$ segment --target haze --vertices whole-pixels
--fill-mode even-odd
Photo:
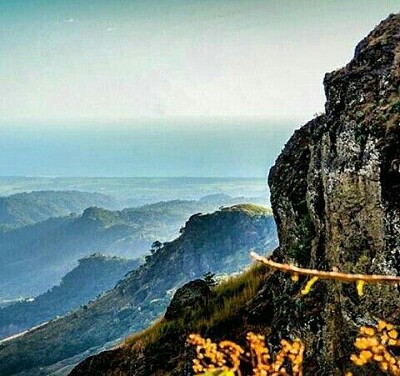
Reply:
[[[344,65],[352,56],[355,44],[389,13],[398,11],[397,1],[263,0],[131,0],[97,1],[73,0],[2,0],[0,5],[0,127],[4,136],[1,142],[1,170],[3,175],[46,175],[181,176],[263,176],[292,130],[323,109],[324,98],[322,82],[324,73]],[[73,140],[64,129],[72,127],[83,132]],[[196,140],[198,128],[210,129],[214,131],[202,133],[200,146]],[[104,135],[95,137],[82,131],[91,128]],[[146,122],[153,131],[145,134],[141,130]],[[248,134],[236,130],[247,125]],[[106,136],[108,129],[113,129],[113,137]],[[215,128],[222,134],[215,138]],[[184,132],[173,131],[179,127]]]

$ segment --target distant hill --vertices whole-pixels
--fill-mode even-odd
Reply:
[[[76,191],[34,191],[36,192],[20,193],[5,197],[0,197],[0,227],[4,229],[33,224],[39,222],[44,221],[52,217],[56,217],[65,216],[74,213],[80,214],[86,208],[92,206],[97,206],[109,209],[118,209],[119,207],[117,200],[110,196],[98,193],[92,193]]]
[[[204,213],[213,211],[222,205],[232,204],[236,199],[228,197],[219,199],[192,201],[176,200],[156,203],[137,208],[125,209],[121,211],[113,211],[95,207],[88,208],[80,215],[73,214],[65,217],[53,218],[31,225],[21,227],[0,233],[0,300],[39,295],[59,282],[63,276],[76,265],[76,260],[95,252],[132,258],[136,258],[145,254],[153,242],[157,240],[164,242],[176,237],[180,229],[190,215],[200,212]]]
[[[64,276],[59,285],[33,299],[26,300],[12,304],[0,310],[0,339],[22,331],[47,321],[59,315],[63,315],[69,311],[95,298],[100,294],[112,288],[118,281],[124,277],[126,273],[138,267],[139,261],[101,255],[102,254],[94,254],[80,260],[78,266]]]
[[[18,193],[36,191],[57,191],[74,190],[86,192],[99,192],[113,197],[122,203],[121,207],[136,207],[161,201],[168,201],[178,198],[184,200],[197,200],[206,195],[218,193],[226,194],[232,197],[238,197],[244,195],[248,197],[265,197],[264,205],[269,205],[268,199],[269,194],[264,177],[256,178],[198,178],[188,177],[166,178],[126,178],[116,177],[112,178],[96,177],[8,177],[0,176],[0,196],[7,196]]]
[[[89,303],[84,307],[10,341],[0,342],[0,375],[12,375],[24,370],[23,375],[48,375],[57,370],[77,362],[130,332],[134,332],[144,328],[165,310],[174,292],[178,287],[192,279],[198,278],[210,271],[216,273],[231,273],[239,271],[250,262],[249,250],[256,247],[260,252],[270,250],[276,246],[276,229],[270,210],[254,205],[238,205],[222,209],[210,214],[197,214],[190,217],[180,235],[176,240],[166,243],[146,258],[146,262],[136,270],[129,274],[110,291],[96,301]]]

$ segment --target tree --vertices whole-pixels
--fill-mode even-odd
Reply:
[[[206,273],[205,273],[202,278],[207,284],[209,287],[213,287],[217,285],[217,282],[215,278],[215,273],[211,273],[210,271]]]
[[[151,248],[150,252],[153,254],[158,251],[158,250],[162,248],[163,244],[159,241],[157,240],[153,242]]]

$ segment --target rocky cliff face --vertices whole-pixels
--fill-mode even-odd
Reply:
[[[170,320],[179,319],[180,317],[187,316],[193,310],[199,307],[206,307],[211,295],[211,291],[209,286],[203,279],[197,279],[189,282],[177,290],[168,307],[164,316],[166,320]]]
[[[324,270],[331,270],[336,266],[340,271],[400,275],[400,24],[400,14],[387,18],[356,46],[355,55],[348,65],[325,76],[324,84],[327,99],[325,114],[314,119],[297,131],[289,141],[270,173],[271,201],[278,227],[280,247],[275,253],[275,258],[281,261]],[[392,286],[368,286],[364,298],[357,297],[355,286],[335,283],[321,283],[308,298],[298,297],[299,287],[286,276],[276,275],[266,282],[269,299],[273,301],[274,308],[270,323],[275,339],[295,334],[304,339],[308,348],[307,361],[309,374],[330,375],[343,375],[343,371],[350,368],[349,359],[356,330],[361,325],[383,318],[399,324],[400,302],[398,287]],[[357,375],[362,375],[365,371],[357,370]],[[372,374],[380,374],[376,369]]]

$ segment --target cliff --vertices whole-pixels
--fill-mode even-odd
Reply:
[[[354,57],[348,65],[325,76],[324,83],[327,101],[324,114],[315,118],[294,133],[269,173],[272,206],[278,229],[280,245],[273,254],[273,260],[323,270],[337,268],[342,271],[396,275],[400,274],[400,66],[400,13],[383,20],[356,48]],[[231,315],[217,321],[211,321],[206,308],[201,311],[209,325],[204,326],[199,318],[192,318],[186,326],[164,326],[150,329],[121,348],[89,359],[75,369],[72,375],[83,375],[85,371],[93,375],[191,375],[190,358],[194,355],[183,346],[189,332],[195,331],[214,339],[232,339],[240,343],[247,329],[268,334],[271,347],[278,345],[281,338],[301,337],[306,346],[305,363],[305,375],[342,375],[348,370],[359,376],[383,374],[375,367],[355,368],[350,361],[354,339],[360,325],[375,324],[379,318],[400,324],[400,301],[398,287],[386,285],[367,285],[364,297],[358,296],[354,285],[332,282],[318,283],[308,296],[299,294],[306,281],[302,279],[296,283],[287,275],[276,272],[257,276],[259,284],[254,292],[236,303]],[[249,272],[241,277],[246,281],[255,277]],[[161,351],[169,346],[174,349],[168,353]],[[224,291],[226,299],[233,292]],[[236,294],[242,294],[235,283]]]
[[[21,297],[36,296],[43,293],[58,283],[65,274],[75,265],[76,261],[96,251],[109,255],[115,255],[127,258],[135,258],[143,256],[155,240],[165,241],[174,239],[189,216],[199,212],[212,212],[222,205],[233,205],[239,198],[221,197],[210,201],[206,198],[199,200],[176,200],[156,203],[140,207],[114,211],[96,207],[88,207],[79,215],[72,214],[65,217],[50,218],[44,221],[0,232],[0,300],[11,300]],[[23,217],[29,218],[29,207],[53,197],[49,192],[34,193],[11,196],[11,201],[19,204],[17,212]],[[67,193],[54,195],[61,201],[70,197]],[[47,205],[54,204],[55,199]]]
[[[273,256],[281,262],[295,263],[312,268],[331,271],[335,267],[345,272],[398,275],[400,271],[400,227],[399,172],[400,142],[400,14],[389,16],[356,46],[354,58],[343,68],[326,75],[324,81],[326,97],[325,114],[311,121],[294,134],[270,172],[271,201],[278,228],[280,246]],[[305,340],[308,349],[306,361],[309,374],[337,375],[350,368],[349,358],[357,328],[366,323],[375,323],[380,317],[399,324],[400,302],[397,286],[367,286],[365,297],[357,297],[355,286],[333,283],[320,284],[309,298],[298,298],[299,287],[291,282],[286,276],[277,275],[267,282],[271,301],[279,300],[279,304],[274,304],[274,311],[270,324],[275,338],[288,336],[294,333]],[[358,376],[364,371],[357,370]]]

